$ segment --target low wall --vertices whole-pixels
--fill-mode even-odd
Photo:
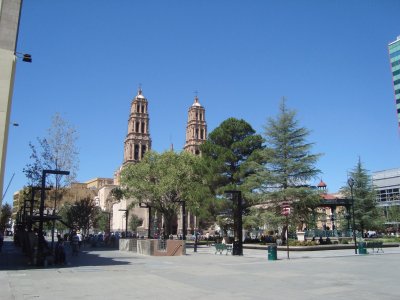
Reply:
[[[120,239],[119,246],[119,250],[124,251],[130,251],[135,252],[142,255],[155,256],[179,256],[186,255],[186,245],[185,241],[181,240],[166,240],[166,250],[158,250],[158,239]]]
[[[130,251],[137,252],[137,239],[130,239],[120,238],[119,241],[119,250],[124,251]]]

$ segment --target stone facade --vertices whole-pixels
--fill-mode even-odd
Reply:
[[[145,153],[151,149],[151,141],[149,127],[148,100],[142,95],[142,90],[143,89],[139,88],[138,93],[133,100],[131,104],[131,108],[128,123],[128,132],[124,144],[124,164],[130,163],[134,163],[140,161],[143,157]]]
[[[185,151],[192,153],[196,155],[200,155],[201,153],[199,146],[206,141],[207,137],[207,128],[205,116],[205,110],[203,106],[199,103],[197,95],[192,105],[189,109],[188,114],[188,119],[186,129],[186,140],[184,148]]]

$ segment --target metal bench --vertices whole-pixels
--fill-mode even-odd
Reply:
[[[376,249],[376,253],[379,253],[380,250],[383,254],[384,252],[382,248],[383,244],[383,242],[367,242],[366,244],[366,248],[369,248],[373,250],[373,253],[375,253],[375,249]]]
[[[221,254],[224,252],[222,251],[226,251],[226,256],[228,253],[232,253],[233,246],[232,244],[228,244],[216,243],[215,246],[215,250],[216,248],[215,254],[217,254],[219,252]]]

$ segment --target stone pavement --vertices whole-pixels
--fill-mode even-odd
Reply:
[[[291,259],[286,259],[286,252],[278,251],[278,261],[267,261],[267,251],[245,249],[242,257],[227,255],[215,255],[212,247],[201,246],[195,254],[192,248],[187,249],[187,255],[179,257],[154,257],[142,256],[129,252],[99,248],[88,248],[82,251],[77,258],[68,254],[68,264],[63,267],[32,268],[24,264],[23,255],[7,240],[0,256],[0,299],[154,299],[325,299],[336,299],[344,297],[348,299],[399,299],[400,291],[399,280],[400,248],[385,248],[383,254],[355,255],[353,250],[346,250],[290,252]]]

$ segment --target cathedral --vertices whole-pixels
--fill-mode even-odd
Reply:
[[[151,140],[149,126],[149,103],[140,86],[136,96],[132,99],[128,121],[127,132],[124,143],[123,163],[119,169],[114,175],[114,184],[105,186],[100,189],[97,200],[103,210],[109,213],[110,221],[110,230],[124,232],[126,227],[126,209],[133,200],[131,199],[123,199],[119,202],[112,203],[111,190],[120,185],[120,174],[125,165],[139,162],[144,156],[147,151],[151,150]],[[205,113],[205,109],[199,102],[196,94],[193,104],[189,108],[186,129],[186,136],[184,150],[195,155],[201,155],[200,145],[206,141],[207,135],[207,127]],[[128,217],[134,214],[143,220],[143,224],[137,230],[139,235],[147,236],[149,223],[148,208],[136,207],[129,211]],[[186,215],[186,222],[188,231],[197,227],[197,222],[196,217],[189,212]],[[180,213],[176,224],[177,230],[176,234],[182,234],[182,227],[183,221]],[[162,220],[158,220],[159,224]]]

